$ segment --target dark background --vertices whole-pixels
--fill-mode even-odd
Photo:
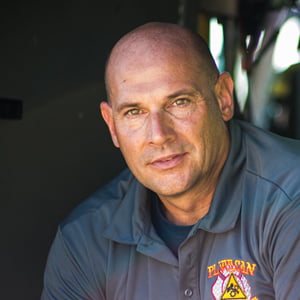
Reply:
[[[1,241],[0,254],[0,299],[11,299],[36,300],[40,298],[44,269],[48,252],[58,225],[75,206],[117,174],[125,166],[117,149],[114,149],[106,128],[99,114],[99,102],[105,98],[103,79],[104,63],[109,50],[119,37],[135,27],[148,21],[178,22],[178,1],[166,0],[141,1],[137,0],[125,1],[49,1],[13,1],[0,4],[0,98],[15,98],[23,101],[23,115],[21,120],[0,119],[0,203],[1,207],[0,230]]]

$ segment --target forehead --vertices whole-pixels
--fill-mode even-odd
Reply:
[[[205,84],[205,70],[201,70],[201,67],[196,60],[182,52],[180,53],[172,51],[168,52],[156,51],[147,51],[147,48],[143,53],[143,55],[138,55],[127,57],[118,58],[110,67],[109,77],[110,93],[111,100],[118,98],[122,95],[126,94],[141,93],[154,93],[154,91],[165,90],[169,93],[172,93],[172,89],[185,89],[190,87],[195,89],[199,88]]]
[[[169,97],[173,94],[179,93],[179,91],[185,92],[200,91],[201,81],[193,73],[183,69],[183,68],[178,69],[176,65],[166,65],[162,66],[158,65],[157,66],[136,68],[135,71],[122,73],[114,77],[112,88],[113,88],[113,92],[111,96],[112,101],[119,101],[140,98],[153,99],[157,98]]]

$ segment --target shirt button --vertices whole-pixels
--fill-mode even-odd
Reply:
[[[193,295],[193,290],[189,288],[187,288],[184,292],[185,296],[190,297]]]

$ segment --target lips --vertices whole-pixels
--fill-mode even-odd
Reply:
[[[168,169],[176,167],[183,159],[185,155],[185,153],[181,154],[174,154],[166,156],[156,159],[149,164],[152,166],[161,169]]]
[[[158,160],[159,161],[163,162],[172,160],[173,159],[178,155],[174,155],[176,156],[170,156],[170,157]]]

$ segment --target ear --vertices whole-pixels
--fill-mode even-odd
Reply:
[[[220,74],[216,84],[215,87],[215,94],[217,98],[218,103],[221,114],[224,121],[228,121],[233,117],[234,111],[233,92],[233,88],[234,86],[233,81],[229,73],[225,72],[225,73]]]
[[[104,101],[100,103],[100,110],[103,118],[109,129],[112,140],[115,146],[115,147],[120,148],[116,132],[115,127],[112,110],[111,106],[106,102]]]

